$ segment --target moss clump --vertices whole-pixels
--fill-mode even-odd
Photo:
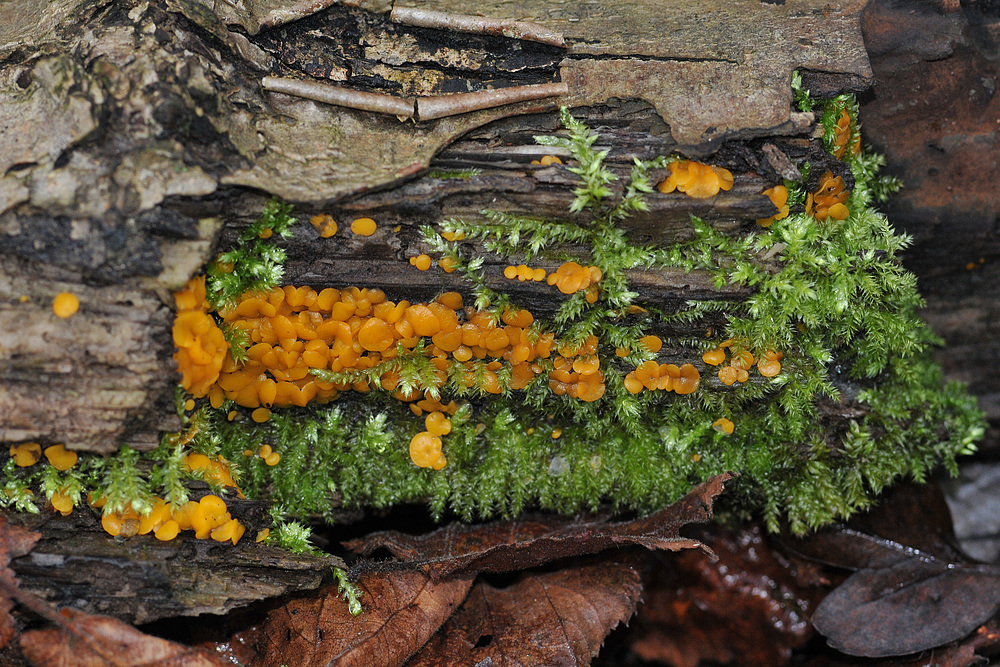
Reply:
[[[756,226],[733,238],[694,218],[694,240],[666,249],[631,244],[617,223],[643,207],[651,170],[669,165],[670,159],[636,163],[619,199],[611,200],[612,173],[595,147],[596,136],[563,110],[567,136],[539,138],[540,143],[567,148],[576,159],[568,169],[582,178],[570,213],[590,212],[590,219],[553,220],[486,211],[483,221],[450,220],[424,231],[425,240],[467,278],[478,309],[500,315],[517,305],[485,282],[482,257],[465,257],[458,239],[479,240],[488,251],[525,262],[581,260],[603,272],[596,300],[579,291],[563,301],[549,322],[537,323],[537,331],[551,331],[560,345],[575,346],[596,336],[607,393],[598,401],[586,402],[555,394],[542,374],[521,391],[509,390],[510,375],[498,371],[505,400],[481,401],[482,391],[456,383],[435,384],[422,346],[362,372],[317,373],[328,381],[372,381],[389,370],[434,394],[471,398],[454,418],[452,432],[443,438],[448,466],[439,472],[415,467],[407,454],[407,443],[423,428],[407,409],[383,392],[344,398],[332,407],[284,411],[261,428],[217,419],[217,435],[225,457],[267,441],[283,456],[275,471],[252,458],[242,462],[246,490],[271,497],[282,509],[295,516],[327,513],[334,498],[344,505],[385,507],[404,502],[427,501],[438,516],[448,508],[467,518],[517,514],[530,506],[564,512],[603,505],[648,510],[669,503],[709,476],[728,470],[742,473],[738,494],[745,509],[762,510],[772,529],[784,515],[798,533],[864,508],[881,489],[904,475],[922,479],[938,464],[954,470],[956,456],[971,452],[983,425],[973,402],[957,385],[944,384],[928,350],[936,341],[915,314],[921,303],[913,276],[901,268],[897,255],[907,244],[869,204],[894,186],[876,176],[880,159],[859,149],[843,155],[855,179],[845,220],[817,220],[807,212],[809,165],[801,183],[786,182],[792,214],[764,229]],[[680,337],[667,341],[674,359],[691,361],[702,372],[702,389],[687,396],[657,392],[631,393],[624,384],[627,368],[658,357],[639,342],[654,328],[696,322],[722,312],[727,326],[712,339]],[[636,309],[637,294],[628,283],[627,270],[639,267],[711,271],[719,286],[741,284],[755,290],[747,301],[693,302],[669,313],[650,303]],[[742,356],[783,354],[781,373],[723,388],[700,355],[724,340]],[[854,99],[842,97],[826,102],[821,121],[851,146],[859,146]],[[734,423],[733,432],[713,427],[722,417]],[[615,362],[614,348],[629,350],[623,362]]]

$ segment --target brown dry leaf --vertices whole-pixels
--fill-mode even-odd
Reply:
[[[44,667],[225,667],[226,663],[219,657],[202,649],[186,646],[148,635],[121,621],[107,616],[90,615],[70,609],[63,609],[55,620],[62,626],[58,628],[25,632],[20,638],[20,646],[25,656],[35,664]]]
[[[5,584],[11,587],[16,587],[15,573],[7,566],[12,559],[29,553],[34,545],[41,538],[41,533],[31,532],[18,525],[9,523],[4,515],[0,515],[0,569],[0,579]],[[13,639],[15,632],[14,624],[10,613],[15,603],[7,596],[0,596],[0,650],[4,647]]]
[[[714,498],[720,494],[731,475],[723,474],[710,479],[670,506],[653,514],[628,522],[565,520],[550,517],[531,517],[472,526],[456,522],[429,534],[414,536],[392,531],[376,533],[345,544],[353,550],[368,554],[383,546],[409,566],[418,567],[436,579],[459,573],[502,572],[525,569],[567,557],[597,553],[612,547],[633,544],[653,550],[677,550],[704,547],[699,541],[680,537],[677,532],[683,525],[706,522],[711,517]],[[384,568],[398,570],[400,563],[368,563],[355,568],[360,571]]]
[[[806,538],[786,542],[791,549],[824,562],[857,570],[818,605],[811,622],[832,647],[851,656],[881,657],[904,655],[935,648],[963,638],[993,616],[1000,607],[1000,568],[974,562],[955,548],[949,513],[939,490],[935,485],[900,484],[887,493],[878,507],[843,526],[826,528]]]
[[[642,593],[641,577],[631,566],[608,558],[593,564],[541,574],[527,574],[510,587],[498,589],[484,582],[477,583],[464,604],[433,639],[408,663],[406,667],[438,667],[480,665],[499,667],[529,665],[588,665],[600,648],[608,632],[631,616]]]
[[[434,634],[466,596],[472,583],[472,577],[433,581],[424,573],[413,571],[364,576],[356,583],[362,590],[363,614],[351,617],[345,602],[340,597],[336,586],[325,588],[310,596],[293,600],[268,614],[256,643],[260,658],[250,663],[255,667],[351,665],[385,667],[402,664]]]

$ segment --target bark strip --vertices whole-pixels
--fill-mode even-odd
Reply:
[[[478,34],[495,35],[536,42],[564,48],[566,44],[562,34],[534,22],[507,20],[481,16],[467,15],[408,7],[395,6],[390,16],[390,21],[412,26],[457,31]]]
[[[414,116],[414,100],[406,98],[400,98],[388,95],[354,90],[311,81],[270,76],[262,78],[262,86],[267,90],[318,101],[327,104],[409,118]]]

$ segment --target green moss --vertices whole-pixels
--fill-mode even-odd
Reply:
[[[262,215],[239,236],[240,245],[236,249],[222,254],[209,268],[206,289],[208,302],[216,309],[234,301],[244,293],[252,291],[266,291],[279,284],[283,275],[283,263],[286,257],[285,251],[264,240],[275,234],[287,237],[296,221],[290,214],[293,206],[274,199],[267,204]]]

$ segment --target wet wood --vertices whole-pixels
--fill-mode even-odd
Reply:
[[[30,553],[10,562],[22,589],[58,607],[70,607],[89,613],[110,615],[133,624],[147,623],[164,618],[224,613],[261,600],[318,587],[333,566],[343,563],[336,558],[292,554],[284,550],[254,543],[257,528],[267,520],[267,509],[257,504],[232,500],[229,509],[247,525],[247,532],[237,545],[195,539],[186,533],[166,543],[147,535],[126,540],[112,537],[101,529],[99,512],[81,508],[67,518],[47,512],[40,516],[17,515],[10,518],[43,535]]]

